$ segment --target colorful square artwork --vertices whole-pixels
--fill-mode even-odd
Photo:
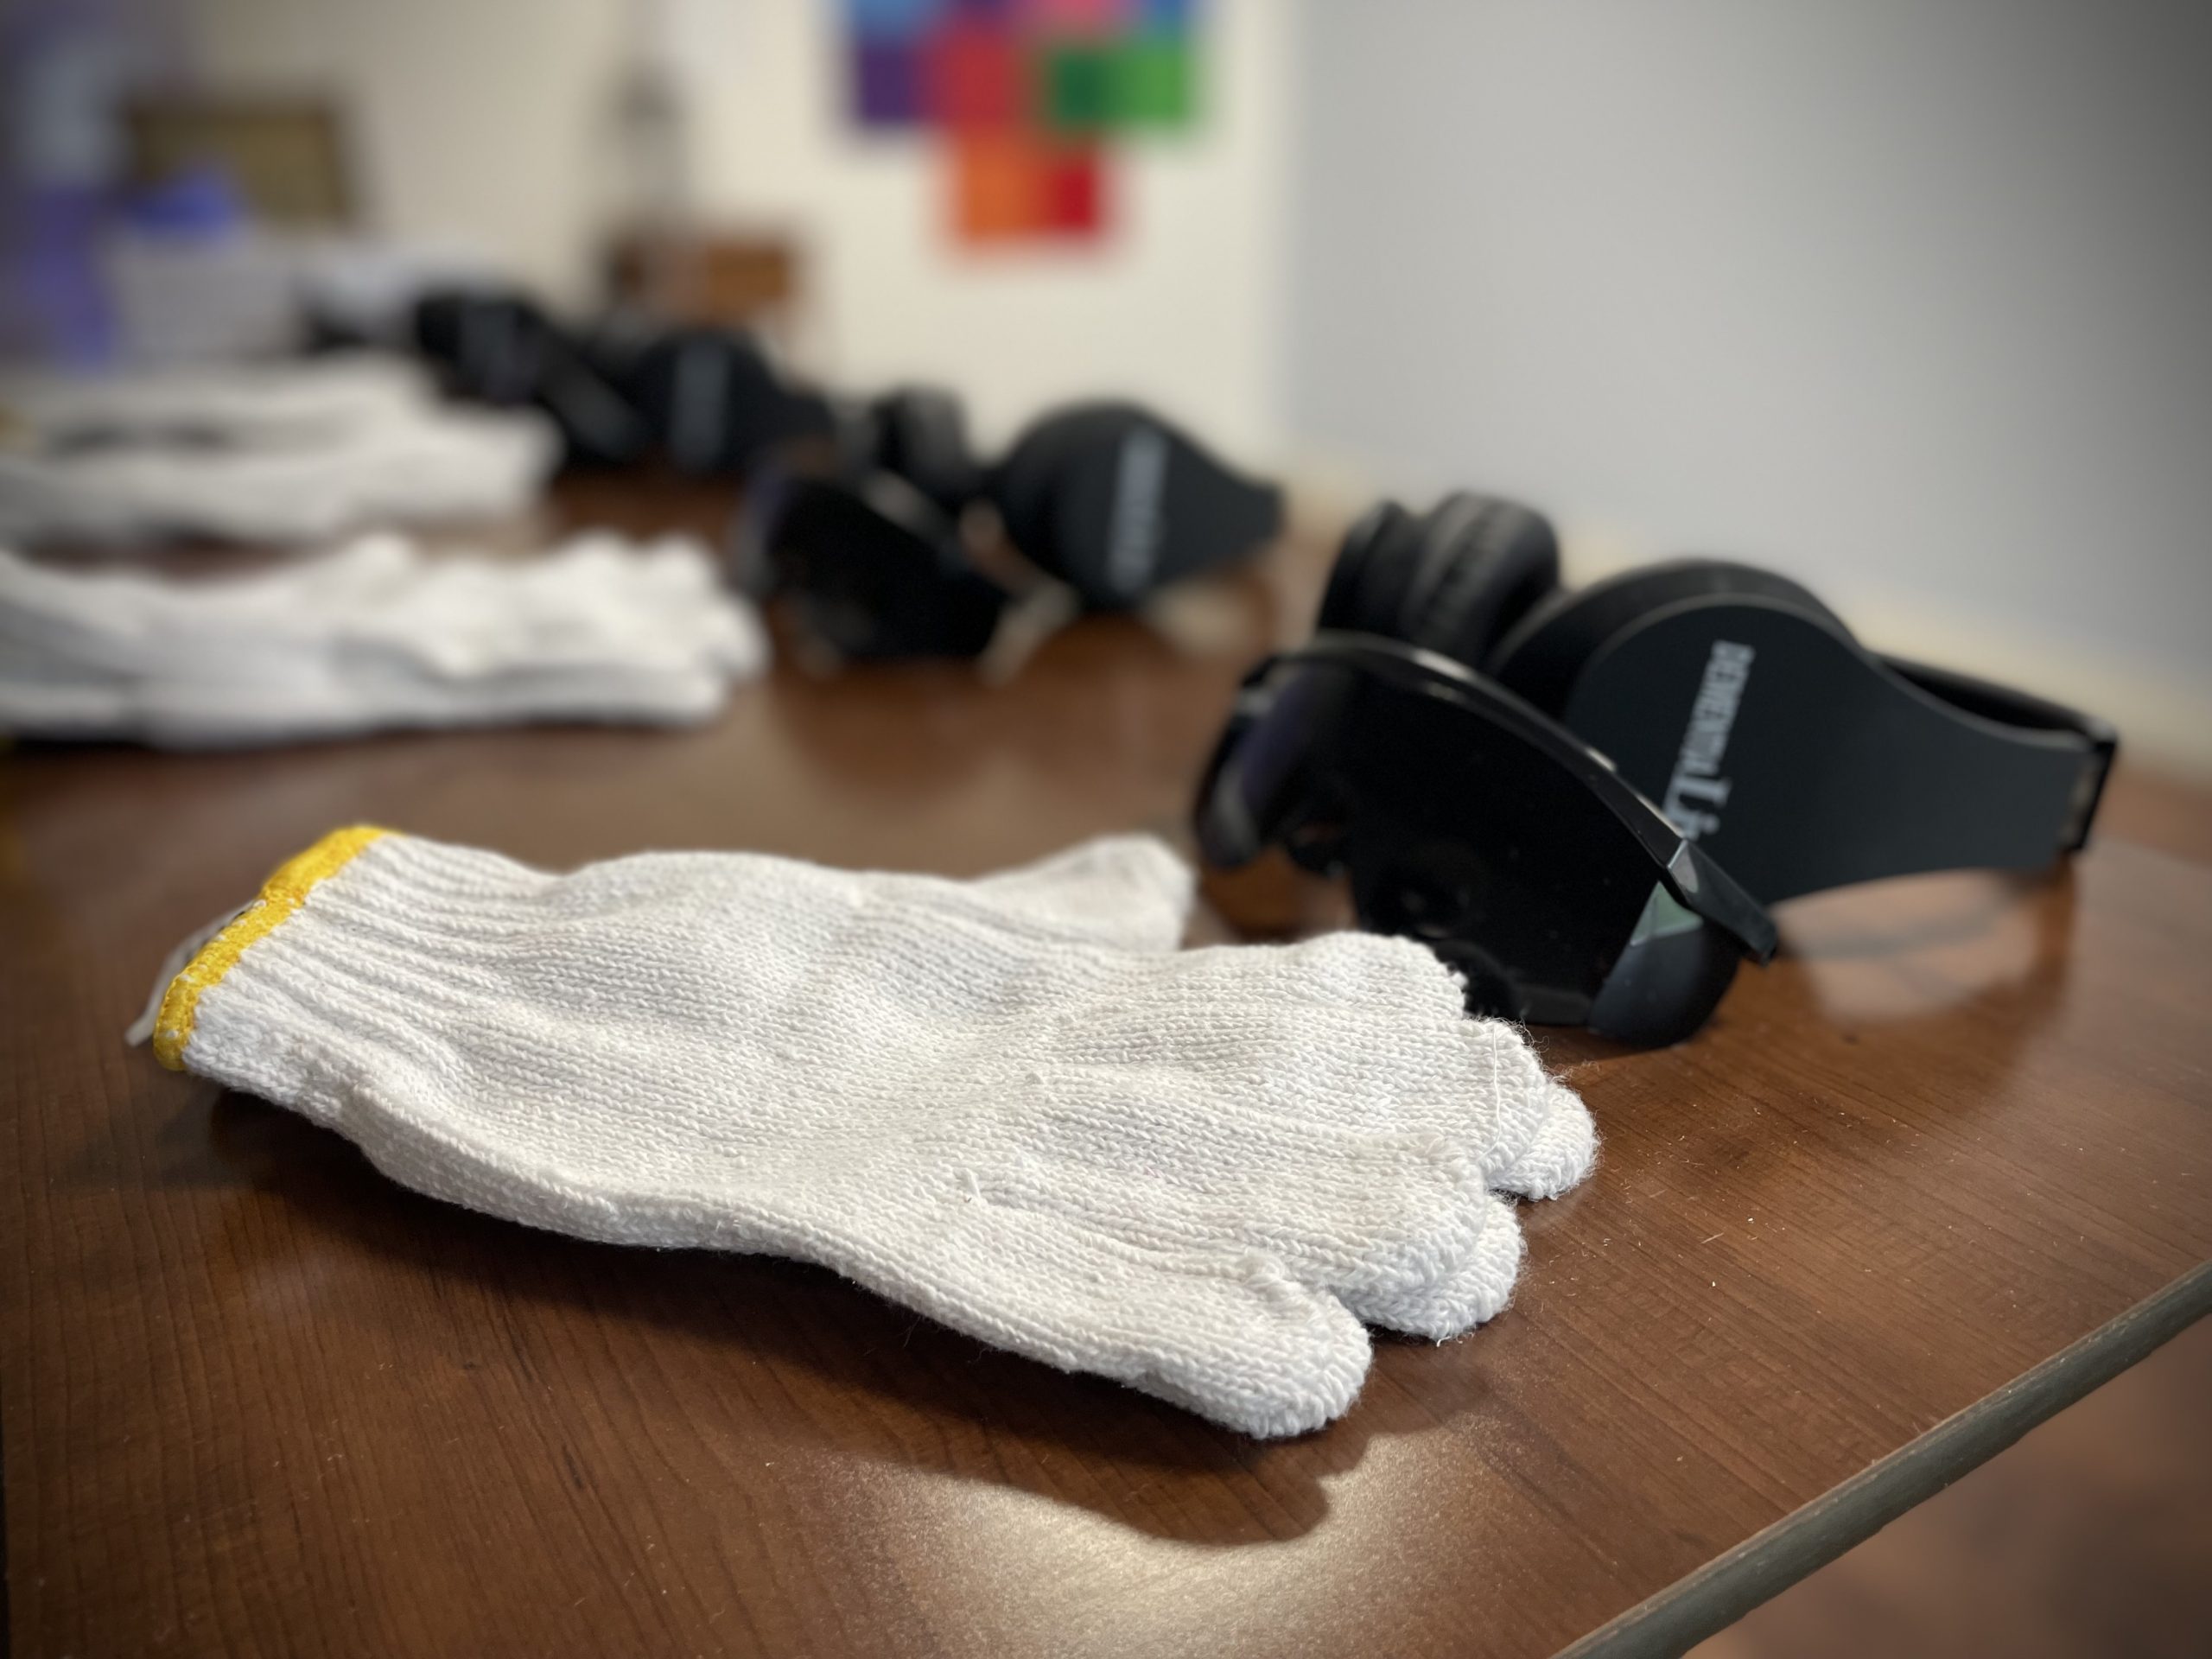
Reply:
[[[870,131],[925,131],[940,136],[951,156],[953,226],[963,238],[985,243],[1095,237],[1108,225],[1108,148],[1123,134],[1173,131],[1193,124],[1197,108],[1196,0],[847,0],[848,106],[854,123]]]

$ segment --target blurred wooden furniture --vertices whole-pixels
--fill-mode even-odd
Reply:
[[[793,242],[783,237],[704,232],[670,234],[638,232],[618,238],[608,253],[607,280],[613,299],[641,306],[658,316],[674,321],[756,328],[769,334],[787,347],[803,297],[799,255]]]
[[[159,185],[197,166],[216,166],[235,183],[257,218],[267,225],[304,229],[339,229],[353,224],[359,200],[340,112],[334,102],[316,98],[149,94],[131,97],[123,107],[130,178],[138,186]]]
[[[1096,620],[1057,638],[1007,686],[933,666],[753,687],[712,728],[679,735],[574,730],[400,738],[229,756],[26,747],[0,762],[0,1403],[11,1626],[17,1652],[1515,1655],[1672,1652],[1834,1554],[2131,1361],[2212,1303],[2212,872],[2183,791],[2153,798],[2139,842],[2124,772],[2097,846],[2053,880],[1937,877],[1821,897],[1785,911],[1786,955],[1740,979],[1711,1028],[1674,1051],[1628,1054],[1555,1033],[1547,1040],[1602,1121],[1604,1161],[1584,1190],[1525,1212],[1530,1255],[1516,1304],[1490,1327],[1445,1347],[1383,1339],[1358,1407],[1325,1433],[1261,1445],[1125,1390],[986,1350],[815,1270],[777,1261],[623,1250],[525,1230],[410,1195],[298,1117],[161,1069],[120,1043],[167,948],[330,826],[376,820],[560,866],[651,847],[748,847],[846,863],[976,873],[1108,829],[1174,825],[1246,658],[1309,613],[1319,563],[1300,556],[1226,586],[1243,636],[1211,654],[1180,655],[1133,621]],[[602,485],[569,498],[583,518],[713,524],[729,504]]]

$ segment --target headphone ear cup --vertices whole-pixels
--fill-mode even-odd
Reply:
[[[790,398],[756,340],[742,331],[709,326],[686,326],[663,331],[626,353],[626,393],[676,471],[699,478],[741,474],[763,453],[791,435]]]
[[[1411,582],[1421,551],[1421,523],[1397,502],[1382,499],[1369,509],[1345,533],[1330,576],[1317,622],[1319,630],[1363,633],[1396,639],[1404,594]]]
[[[1446,498],[1421,521],[1420,561],[1403,595],[1399,638],[1478,668],[1495,640],[1559,584],[1557,537],[1548,520],[1523,505],[1503,499],[1462,493]]]
[[[555,422],[563,435],[568,464],[594,467],[632,466],[645,459],[652,448],[654,434],[624,388],[619,350],[609,350],[601,340],[589,335],[572,336],[556,332],[546,342],[535,401]]]
[[[440,368],[452,391],[465,398],[505,407],[526,403],[537,391],[553,325],[541,308],[518,290],[454,289],[429,292],[417,301],[411,320],[416,349]]]
[[[954,393],[938,388],[916,386],[899,389],[876,400],[871,410],[874,444],[873,466],[905,480],[946,513],[957,516],[982,488],[982,471],[969,444],[963,407]]]
[[[1108,609],[1127,607],[1169,582],[1246,556],[1280,532],[1283,513],[1279,490],[1231,471],[1180,429],[1135,404],[1105,403],[1065,408],[1033,424],[1010,450],[988,486],[1013,543],[1031,563],[1072,587],[1088,605]]]
[[[876,470],[857,482],[779,474],[758,531],[756,562],[768,575],[773,589],[787,596],[811,635],[841,658],[852,659],[976,656],[987,647],[1008,597],[1005,590],[966,563],[956,524],[911,485],[893,474]]]
[[[1696,598],[1738,596],[1775,601],[1808,611],[1849,636],[1849,631],[1828,607],[1802,586],[1776,573],[1726,561],[1686,558],[1622,573],[1573,594],[1560,594],[1535,606],[1503,635],[1481,669],[1537,708],[1557,717],[1566,707],[1582,668],[1620,631],[1652,610]]]
[[[1103,582],[1091,574],[1103,567],[1112,515],[1117,439],[1128,429],[1128,413],[1122,405],[1077,405],[1043,416],[1023,431],[995,470],[988,488],[1012,543],[1030,563],[1082,591],[1087,601]]]

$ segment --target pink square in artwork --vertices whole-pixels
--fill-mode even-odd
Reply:
[[[1131,0],[1020,0],[1021,22],[1034,32],[1056,35],[1089,38],[1115,35],[1126,27],[1133,10]]]

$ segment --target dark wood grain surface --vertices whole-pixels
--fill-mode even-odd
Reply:
[[[2212,868],[2187,856],[2202,797],[2166,791],[2143,810],[2160,847],[2111,830],[2069,874],[2037,882],[1970,874],[1896,882],[1789,906],[1783,958],[1742,978],[1707,1033],[1665,1053],[1551,1039],[1602,1122],[1604,1160],[1582,1191],[1525,1212],[1531,1253],[1516,1301],[1494,1325],[1446,1347],[1384,1339],[1362,1402],[1327,1432],[1258,1445],[1138,1395],[983,1349],[812,1269],[760,1259],[627,1251],[531,1232],[420,1198],[381,1179],[343,1141],[274,1108],[162,1070],[120,1039],[170,944],[251,893],[270,865],[337,823],[374,820],[557,866],[654,847],[758,848],[842,863],[974,873],[1104,830],[1173,824],[1245,660],[1304,619],[1314,568],[1294,559],[1197,601],[1166,634],[1124,620],[1084,624],[996,688],[951,667],[772,681],[699,733],[549,732],[400,738],[228,757],[28,747],[0,760],[0,1377],[10,1624],[16,1654],[1545,1654],[1583,1637],[1906,1446],[2212,1258]],[[585,517],[711,513],[719,501],[570,495]]]

